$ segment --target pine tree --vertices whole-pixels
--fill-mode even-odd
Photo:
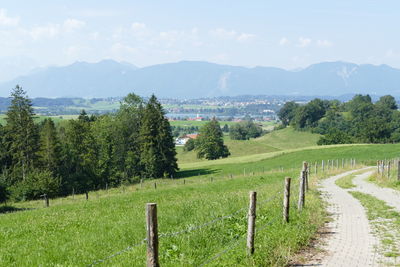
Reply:
[[[31,100],[26,95],[26,93],[18,84],[13,90],[11,94],[12,98],[11,104],[8,109],[6,118],[7,124],[5,128],[7,144],[12,162],[13,167],[12,172],[13,182],[17,182],[25,179],[27,174],[34,166],[37,158],[37,154],[39,147],[39,138],[38,129],[33,120],[34,116]]]
[[[224,145],[223,138],[223,134],[218,121],[214,117],[212,120],[203,126],[200,130],[199,136],[196,140],[196,144],[197,156],[200,158],[205,158],[209,160],[216,160],[214,159],[229,157],[230,153],[226,145]]]
[[[39,153],[41,163],[43,168],[51,172],[55,176],[59,174],[59,169],[61,153],[61,149],[59,140],[57,135],[57,131],[54,123],[52,119],[47,118],[41,123],[40,136],[40,148]]]
[[[152,95],[147,104],[144,110],[143,115],[140,132],[140,162],[143,169],[142,175],[146,177],[158,177],[174,175],[178,168],[177,164],[175,147],[171,130],[168,120],[165,118],[165,114],[160,103],[154,95]]]

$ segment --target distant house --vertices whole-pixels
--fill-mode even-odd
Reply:
[[[179,137],[175,139],[175,143],[177,146],[181,146],[186,144],[189,139],[196,139],[198,136],[198,134],[187,134],[187,135],[180,137]]]

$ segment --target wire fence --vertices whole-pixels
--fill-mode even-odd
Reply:
[[[193,232],[209,226],[213,225],[226,219],[232,218],[237,215],[243,212],[243,216],[247,215],[244,212],[248,209],[247,205],[229,214],[217,217],[214,218],[206,222],[194,226],[190,226],[185,229],[173,232],[160,233],[157,238],[162,238],[173,237]],[[197,266],[202,267],[207,265],[219,258],[233,249],[238,246],[240,242],[244,239],[246,235],[242,235],[235,240],[225,248],[221,251],[211,257],[207,259],[202,263]],[[87,266],[92,266],[103,263],[117,256],[129,251],[142,245],[146,243],[147,237],[139,242],[133,245],[131,245],[113,254],[102,259],[96,260]],[[282,190],[278,190],[269,197],[263,200],[257,202],[257,209],[263,208],[267,205],[275,200],[279,199],[283,192]],[[256,228],[256,232],[261,232],[269,226],[276,222],[283,215],[279,214],[274,217]],[[291,193],[292,197],[289,205],[294,205],[299,198],[300,187],[295,186]],[[259,188],[266,185],[261,185],[256,188]],[[282,208],[282,203],[278,206]]]

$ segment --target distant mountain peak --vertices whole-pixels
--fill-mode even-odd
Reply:
[[[367,93],[378,92],[382,94],[400,95],[400,70],[385,65],[357,64],[342,61],[324,62],[311,65],[303,69],[289,70],[273,67],[265,67],[259,66],[251,68],[219,64],[201,61],[184,61],[155,65],[139,68],[128,62],[120,62],[110,59],[106,59],[93,63],[78,61],[67,66],[47,67],[17,78],[8,82],[0,83],[0,96],[8,96],[11,90],[17,83],[25,89],[30,97],[58,97],[68,95],[73,95],[79,97],[98,97],[123,96],[131,92],[144,96],[147,96],[154,92],[157,96],[171,98],[195,98],[207,96],[264,95],[338,95],[354,93]]]

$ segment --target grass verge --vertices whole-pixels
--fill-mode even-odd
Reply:
[[[400,259],[400,213],[396,211],[391,207],[387,205],[384,201],[378,199],[368,194],[363,193],[353,191],[355,192],[349,192],[356,198],[357,198],[366,209],[368,218],[371,222],[377,235],[378,235],[381,241],[380,251],[387,259],[387,264],[392,264]]]
[[[396,190],[400,190],[400,181],[396,179],[397,177],[397,170],[395,170],[390,173],[390,177],[387,177],[387,173],[386,175],[381,175],[377,173],[375,173],[369,177],[368,181],[372,182],[379,186],[384,187],[391,188]]]

